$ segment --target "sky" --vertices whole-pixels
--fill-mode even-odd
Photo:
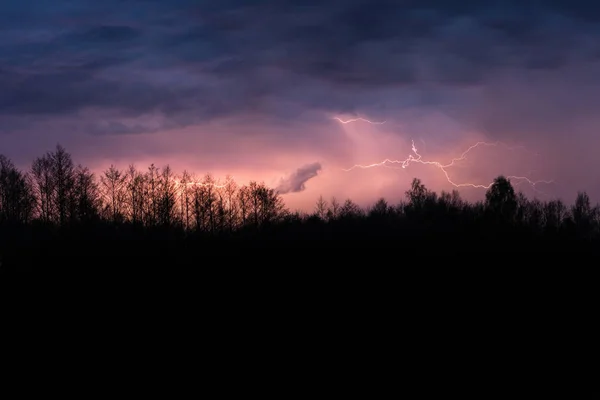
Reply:
[[[451,183],[485,185],[501,174],[542,181],[533,186],[523,179],[512,180],[528,197],[574,201],[577,191],[587,191],[594,202],[600,201],[599,113],[600,93],[600,3],[580,0],[458,0],[205,0],[3,0],[0,5],[0,152],[26,170],[34,159],[61,143],[76,161],[100,172],[112,164],[122,168],[132,163],[141,168],[169,165],[177,172],[210,173],[223,180],[229,173],[241,184],[255,179],[279,190],[289,207],[310,210],[320,195],[370,205],[383,196],[393,203],[403,198],[412,178],[419,177],[428,188],[437,191],[456,189]],[[480,145],[444,172],[438,165],[418,163],[413,160],[449,163],[478,141],[496,145]],[[465,199],[483,199],[485,188],[459,187]],[[388,160],[403,160],[414,157],[405,165],[390,163],[370,168],[350,168],[357,164],[368,165]]]

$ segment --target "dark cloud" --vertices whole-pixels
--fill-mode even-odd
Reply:
[[[25,0],[4,5],[0,20],[5,40],[0,40],[0,113],[27,118],[37,114],[78,117],[84,110],[103,110],[104,120],[93,126],[106,126],[106,133],[130,133],[120,118],[141,118],[156,114],[164,115],[165,126],[180,126],[243,113],[288,118],[295,108],[326,111],[377,112],[372,100],[384,92],[413,93],[413,99],[428,97],[432,106],[445,106],[432,103],[431,85],[459,88],[485,86],[499,74],[516,70],[557,71],[575,62],[594,62],[600,54],[600,30],[595,22],[600,15],[600,7],[589,1],[505,1],[499,2],[431,0],[326,0],[200,1],[174,0],[170,2],[149,0],[57,1]],[[389,108],[406,101],[388,96],[385,100]],[[131,133],[145,129],[141,123]]]
[[[281,181],[275,190],[280,194],[284,194],[298,192],[305,190],[305,183],[309,180],[317,176],[322,167],[320,163],[312,163],[299,168],[293,173],[287,177],[281,180]]]
[[[67,34],[64,38],[65,40],[79,42],[83,44],[112,43],[128,41],[139,37],[142,34],[137,30],[128,26],[104,26],[96,26],[85,30],[81,32],[75,32]]]

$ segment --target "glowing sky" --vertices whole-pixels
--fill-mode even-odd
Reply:
[[[591,1],[375,0],[168,0],[2,0],[0,7],[0,152],[27,169],[33,158],[61,143],[77,161],[97,170],[111,164],[170,165],[179,173],[185,168],[200,175],[211,171],[217,178],[230,174],[242,183],[252,178],[281,189],[289,206],[310,209],[320,194],[369,204],[381,196],[399,201],[414,176],[436,191],[453,189],[439,169],[414,163],[405,169],[376,168],[343,172],[354,164],[372,164],[388,159],[405,159],[411,152],[412,140],[424,159],[447,163],[477,141],[499,141],[520,148],[486,147],[473,152],[465,162],[451,170],[454,181],[486,184],[500,173],[555,181],[549,185],[539,185],[539,198],[558,197],[571,203],[578,190],[586,190],[594,201],[600,200],[599,116],[600,94],[600,6]],[[460,189],[466,199],[482,198],[483,189]],[[375,125],[359,120],[345,125],[334,118],[363,118],[386,123]],[[535,194],[526,184],[520,186],[529,197]]]

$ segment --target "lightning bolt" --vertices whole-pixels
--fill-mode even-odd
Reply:
[[[223,184],[220,184],[216,182],[212,183],[211,183],[193,182],[195,181],[185,183],[180,181],[176,181],[177,184],[181,186],[185,185],[186,186],[195,186],[208,187],[221,188],[225,188],[227,185],[227,183]]]
[[[407,168],[411,163],[415,163],[433,166],[441,170],[450,184],[457,188],[464,187],[487,189],[491,187],[493,182],[486,184],[462,183],[457,183],[452,180],[447,169],[466,159],[469,152],[479,147],[486,146],[497,146],[502,145],[511,150],[517,148],[509,146],[499,142],[478,142],[471,146],[458,157],[452,159],[448,164],[443,164],[437,161],[429,161],[423,160],[417,149],[413,140],[411,149],[413,154],[409,154],[407,158],[403,160],[396,160],[386,159],[378,163],[363,165],[358,164],[342,171],[348,172],[357,169],[366,169],[378,167],[383,167],[394,168],[393,165],[400,165],[402,169]],[[507,176],[507,178],[514,180],[516,184],[527,183],[537,190],[536,185],[541,184],[552,184],[553,180],[533,180],[525,176],[516,176]]]
[[[338,117],[336,117],[332,118],[338,121],[343,124],[353,123],[354,122],[361,121],[366,122],[370,124],[377,125],[381,125],[385,123],[387,121],[376,122],[378,121],[371,121],[367,119],[363,118],[356,118],[352,119],[344,120]]]
[[[215,183],[210,184],[202,183],[195,183],[195,185],[200,186],[207,187],[211,186],[215,188],[225,188],[226,186],[226,184],[220,184],[222,185]]]

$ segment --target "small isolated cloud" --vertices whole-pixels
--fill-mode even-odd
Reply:
[[[320,163],[316,162],[316,163],[309,164],[299,168],[293,173],[286,178],[282,179],[276,189],[276,191],[280,194],[299,192],[303,191],[305,188],[305,183],[310,179],[318,175],[318,173],[322,168]]]

